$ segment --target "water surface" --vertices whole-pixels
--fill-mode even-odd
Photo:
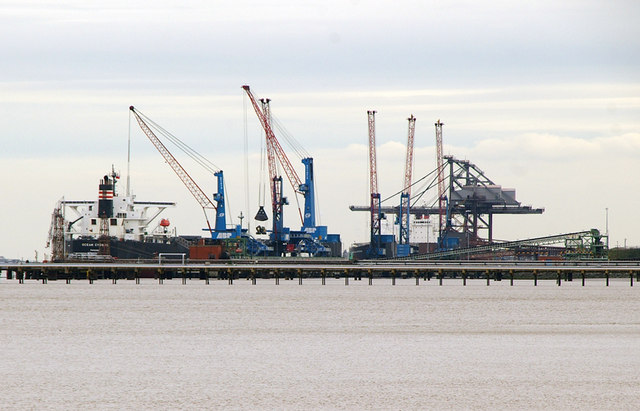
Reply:
[[[155,280],[142,280],[142,284],[121,280],[115,286],[109,281],[40,284],[32,280],[22,284],[4,279],[0,281],[0,374],[3,378],[0,399],[3,409],[403,409],[640,409],[640,287],[629,287],[628,281],[612,279],[610,288],[601,280],[589,280],[584,288],[576,281],[557,287],[553,281],[542,281],[534,288],[532,281],[492,282],[488,288],[484,280],[470,280],[465,288],[459,280],[432,281],[416,286],[413,279],[401,280],[393,287],[390,279],[375,279],[372,287],[364,280],[344,285],[344,280],[328,279],[325,287],[318,280],[288,281],[259,280],[256,286],[242,279],[230,286],[225,281],[192,281],[170,280],[159,286]]]

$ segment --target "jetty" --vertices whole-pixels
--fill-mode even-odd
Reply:
[[[510,281],[512,286],[515,280],[530,280],[535,287],[541,280],[553,280],[559,286],[565,281],[581,280],[584,287],[586,279],[601,279],[607,287],[611,278],[628,278],[630,287],[640,280],[640,262],[630,261],[560,261],[548,262],[522,261],[419,261],[367,260],[355,262],[342,259],[328,259],[320,261],[316,259],[242,260],[218,260],[191,262],[187,260],[159,260],[152,261],[122,262],[67,262],[63,263],[23,262],[0,265],[0,276],[4,274],[7,280],[15,280],[22,283],[27,279],[44,282],[62,280],[67,282],[82,281],[111,280],[114,284],[121,280],[130,280],[140,284],[140,278],[155,278],[160,283],[167,279],[181,279],[184,285],[189,280],[201,280],[208,284],[212,280],[224,280],[231,284],[237,279],[247,279],[256,284],[258,278],[271,279],[278,285],[281,279],[292,280],[296,278],[301,285],[304,278],[321,278],[324,286],[327,277],[343,279],[346,286],[352,280],[359,281],[365,278],[372,286],[374,279],[387,280],[394,286],[397,278],[414,278],[416,286],[422,281],[437,280],[441,286],[445,278],[459,279],[464,287],[470,279],[484,279],[488,287],[492,281]]]

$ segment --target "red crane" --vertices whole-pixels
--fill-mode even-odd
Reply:
[[[270,178],[277,177],[276,158],[284,170],[294,190],[298,191],[301,184],[301,180],[293,167],[276,137],[271,127],[268,117],[263,113],[258,104],[248,85],[241,86],[246,92],[249,98],[261,124],[266,133],[267,145],[271,149],[267,148],[269,168]]]
[[[410,217],[410,199],[413,163],[413,153],[415,129],[415,123],[416,119],[412,114],[408,119],[408,133],[404,184],[401,196],[399,219],[399,244],[404,245],[409,245],[409,235],[410,231],[409,227]],[[408,255],[410,249],[398,247],[398,255],[403,256]]]
[[[259,120],[266,134],[268,162],[271,190],[274,194],[274,179],[278,177],[277,162],[278,160],[289,180],[291,185],[296,193],[305,194],[299,189],[302,184],[300,179],[276,137],[271,127],[269,115],[261,110],[256,99],[251,91],[249,85],[242,86],[248,96]],[[263,102],[268,108],[268,99]],[[298,209],[302,221],[302,211]],[[276,201],[273,197],[271,201]]]
[[[370,182],[370,244],[368,252],[369,256],[373,258],[377,258],[383,254],[381,247],[381,222],[382,216],[380,207],[381,199],[378,191],[377,176],[376,144],[375,141],[375,117],[376,111],[371,110],[367,111],[368,119],[369,145],[369,160]]]
[[[208,228],[211,233],[212,229],[207,215],[205,209],[216,209],[215,205],[182,166],[166,147],[153,132],[144,120],[143,117],[150,121],[148,118],[134,108],[134,106],[130,106],[130,110],[134,115],[139,125],[142,130],[185,185],[203,209]]]
[[[376,111],[372,110],[368,111],[367,110],[368,118],[369,150],[369,160],[370,182],[370,194],[378,193],[377,176],[376,144],[375,143],[375,117]]]
[[[445,228],[446,222],[445,210],[446,208],[446,200],[444,176],[444,161],[443,154],[442,131],[442,127],[444,124],[439,120],[435,123],[436,135],[436,147],[437,159],[438,181],[439,216],[439,231],[442,238],[442,233]]]
[[[408,119],[408,134],[407,147],[405,168],[405,172],[404,187],[403,192],[410,195],[411,191],[411,186],[413,166],[413,149],[414,145],[415,125],[416,118],[412,115]]]

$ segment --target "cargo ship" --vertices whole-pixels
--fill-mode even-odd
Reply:
[[[177,206],[175,202],[147,201],[137,201],[135,195],[128,193],[122,196],[117,193],[116,188],[119,176],[112,167],[111,173],[103,176],[99,183],[97,199],[84,201],[60,200],[53,211],[48,244],[51,249],[51,259],[55,261],[70,260],[149,259],[161,257],[172,258],[188,258],[190,247],[204,242],[200,236],[191,236],[177,235],[177,231],[167,218],[161,218],[161,214],[167,209]]]

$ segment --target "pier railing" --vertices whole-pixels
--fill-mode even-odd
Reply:
[[[436,278],[441,285],[444,278],[461,279],[464,286],[468,279],[484,279],[488,286],[491,281],[514,280],[532,280],[535,286],[539,280],[555,280],[559,286],[564,281],[573,281],[574,277],[581,278],[583,286],[586,278],[602,278],[608,286],[610,278],[628,278],[631,286],[640,279],[640,263],[623,261],[555,261],[551,262],[517,261],[369,261],[351,262],[344,259],[321,261],[310,259],[287,262],[263,260],[232,261],[227,260],[172,262],[139,262],[117,263],[85,262],[61,263],[17,263],[0,265],[0,275],[4,272],[8,280],[16,279],[22,283],[25,279],[40,280],[44,283],[50,280],[88,280],[91,284],[94,280],[110,279],[115,283],[120,279],[135,280],[138,284],[141,278],[156,278],[161,284],[165,279],[182,278],[183,284],[189,279],[201,279],[208,284],[210,279],[223,279],[232,284],[234,279],[245,278],[256,284],[257,278],[272,279],[279,285],[280,278],[290,279],[298,278],[300,285],[303,278],[321,278],[324,285],[327,277],[343,278],[348,286],[349,279],[360,280],[365,276],[371,285],[374,278],[390,278],[395,286],[395,278],[414,278],[418,286],[421,279],[426,282]]]

